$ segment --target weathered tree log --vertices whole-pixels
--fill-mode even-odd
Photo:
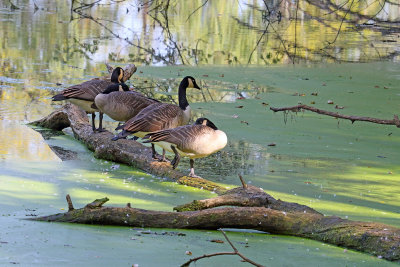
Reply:
[[[84,111],[78,107],[72,104],[66,104],[61,108],[53,112],[44,118],[34,122],[30,123],[30,125],[43,127],[59,131],[70,126],[74,134],[75,138],[83,142],[90,150],[94,151],[96,157],[99,158],[127,164],[140,169],[144,171],[158,176],[171,178],[179,183],[207,190],[219,192],[227,191],[226,189],[212,182],[202,178],[195,178],[189,177],[177,170],[173,170],[171,164],[166,162],[160,162],[152,160],[151,149],[135,141],[122,139],[115,141],[110,140],[114,135],[108,131],[97,133],[93,133],[92,128],[89,123],[88,117]]]
[[[379,223],[352,221],[333,216],[324,216],[316,212],[292,211],[287,212],[264,207],[229,207],[194,211],[174,212],[155,211],[132,208],[128,206],[123,208],[119,207],[102,207],[109,198],[104,198],[93,202],[80,209],[74,209],[64,213],[30,219],[38,221],[61,222],[139,227],[197,229],[212,229],[227,228],[254,229],[276,234],[290,235],[312,239],[372,254],[391,261],[400,261],[400,229]],[[237,192],[231,190],[234,196]]]
[[[375,118],[370,117],[354,116],[344,115],[334,112],[332,112],[312,107],[302,104],[300,105],[299,105],[288,107],[274,108],[276,107],[270,107],[270,111],[271,110],[275,112],[282,111],[289,111],[298,112],[302,110],[308,110],[319,114],[331,116],[337,118],[345,119],[349,120],[353,123],[356,121],[364,121],[379,124],[389,125],[393,125],[399,128],[400,128],[400,121],[398,116],[394,114],[394,118],[391,120]]]
[[[194,200],[193,202],[175,207],[173,209],[179,212],[201,210],[223,206],[231,206],[254,207],[264,207],[285,212],[300,212],[305,213],[322,215],[322,214],[307,206],[296,203],[285,202],[281,200],[277,200],[259,188],[251,185],[244,186],[235,188],[223,193],[219,196],[214,198],[201,200]]]

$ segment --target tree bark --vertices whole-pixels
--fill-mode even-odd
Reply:
[[[286,202],[281,200],[277,200],[258,187],[247,185],[243,185],[243,187],[238,187],[225,192],[219,196],[214,198],[202,200],[194,200],[193,202],[178,206],[173,209],[179,212],[186,211],[193,211],[225,206],[259,207],[264,207],[285,212],[297,212],[322,215],[322,214],[307,206],[296,203]]]
[[[156,211],[131,208],[129,203],[126,207],[102,207],[108,198],[96,200],[80,209],[73,209],[67,212],[43,217],[33,218],[31,220],[55,222],[62,222],[139,227],[166,228],[193,229],[213,229],[228,228],[253,229],[276,234],[290,235],[312,239],[368,253],[392,261],[400,261],[400,229],[379,223],[352,221],[333,216],[325,216],[305,206],[299,205],[297,209],[288,211],[280,210],[280,206],[262,207],[229,207],[191,211],[175,212]],[[253,187],[249,189],[239,188],[228,191],[226,195],[242,195],[244,200],[247,193],[250,198],[255,198],[254,193],[258,194],[262,203],[266,196]],[[231,205],[229,199],[226,204]],[[214,201],[212,199],[202,201]]]

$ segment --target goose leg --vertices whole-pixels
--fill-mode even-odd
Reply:
[[[165,149],[163,149],[162,156],[163,157],[158,157],[159,162],[170,162],[166,157],[165,155],[166,153]],[[157,156],[159,156],[158,154]]]
[[[166,153],[164,149],[163,150],[162,157],[157,153],[155,149],[155,145],[153,143],[152,145],[152,158],[159,161],[160,162],[168,162],[170,161],[166,159],[165,154]]]
[[[155,159],[159,159],[158,156],[158,155],[155,149],[155,145],[153,143],[151,144],[152,150],[152,158]]]
[[[195,175],[194,170],[194,160],[192,159],[190,159],[190,172],[188,176],[191,177],[196,178],[200,178],[199,176]]]
[[[92,129],[94,133],[96,131],[95,122],[95,118],[96,116],[94,112],[92,114]]]
[[[172,162],[171,163],[173,167],[174,170],[178,165],[180,161],[180,155],[177,151],[175,147],[171,145],[171,148],[175,154],[175,156]]]
[[[103,117],[104,113],[100,112],[99,119],[99,128],[96,130],[99,132],[103,132],[107,130],[103,129],[102,125]]]
[[[170,160],[167,160],[165,156],[166,152],[164,148],[163,150],[162,157],[161,161],[163,162],[167,162]]]

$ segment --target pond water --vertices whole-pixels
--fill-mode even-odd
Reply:
[[[399,9],[390,9],[378,14],[374,26],[360,26],[357,37],[350,33],[350,24],[344,25],[334,49],[324,49],[337,58],[320,56],[325,40],[317,39],[315,7],[300,1],[297,42],[301,42],[296,51],[292,50],[294,23],[286,18],[293,17],[293,3],[281,9],[283,19],[270,24],[284,39],[273,41],[274,32],[264,38],[251,56],[252,49],[268,23],[262,18],[264,1],[210,1],[194,13],[203,1],[171,1],[168,21],[172,38],[168,39],[168,30],[162,28],[166,19],[160,9],[156,12],[136,1],[126,1],[119,5],[109,2],[84,10],[96,18],[101,17],[102,26],[92,20],[78,18],[83,14],[73,13],[71,22],[71,2],[12,1],[18,9],[11,10],[9,3],[0,3],[0,132],[0,259],[1,265],[44,266],[64,265],[101,266],[177,266],[190,258],[184,251],[190,251],[196,256],[231,249],[225,244],[210,243],[211,239],[224,239],[217,231],[179,231],[168,229],[151,229],[151,234],[143,234],[140,229],[30,222],[20,219],[62,212],[66,209],[65,195],[70,194],[76,207],[80,207],[97,198],[110,197],[109,205],[123,206],[129,201],[134,207],[158,210],[170,210],[175,206],[196,199],[212,197],[212,193],[179,185],[130,167],[97,159],[66,130],[64,134],[46,139],[25,124],[47,115],[60,105],[51,103],[51,96],[66,87],[106,73],[102,61],[111,60],[115,65],[130,61],[138,65],[138,71],[129,82],[142,92],[166,101],[176,101],[176,87],[184,75],[193,75],[204,90],[187,94],[196,118],[205,115],[228,134],[229,143],[223,151],[204,159],[196,160],[196,174],[231,188],[240,184],[238,174],[242,174],[247,182],[262,188],[276,198],[308,205],[327,215],[336,215],[354,220],[382,222],[399,227],[400,132],[396,127],[362,122],[350,122],[308,112],[293,114],[274,113],[268,108],[305,104],[345,114],[391,119],[400,109],[400,83],[396,26],[379,32],[377,23],[385,18],[391,21],[398,19]],[[393,264],[368,255],[305,239],[246,232],[228,232],[229,236],[242,253],[254,260],[269,266],[345,266],[372,266]],[[199,261],[196,266],[247,265],[235,257],[222,256]],[[332,31],[320,30],[329,41],[334,39],[341,21],[329,16],[330,24],[323,24]],[[303,64],[314,61],[363,61],[387,58],[384,62],[348,64]],[[69,153],[70,160],[63,161],[56,155],[62,151]],[[135,47],[115,37],[129,36]],[[188,171],[188,161],[183,159],[178,169]],[[111,129],[116,124],[106,117],[106,128]],[[287,44],[288,54],[279,48],[279,44]],[[108,24],[108,17],[120,23]],[[178,54],[175,45],[179,45],[183,55]],[[290,64],[293,58],[302,64]],[[250,66],[245,66],[251,55]],[[134,40],[140,40],[141,49]],[[184,62],[178,66],[165,66]]]

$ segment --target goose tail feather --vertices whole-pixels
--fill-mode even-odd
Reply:
[[[112,138],[112,141],[115,141],[120,139],[124,139],[132,133],[124,130],[117,135]]]
[[[58,94],[52,97],[52,101],[60,101],[65,100],[68,98],[66,97],[62,94]]]

